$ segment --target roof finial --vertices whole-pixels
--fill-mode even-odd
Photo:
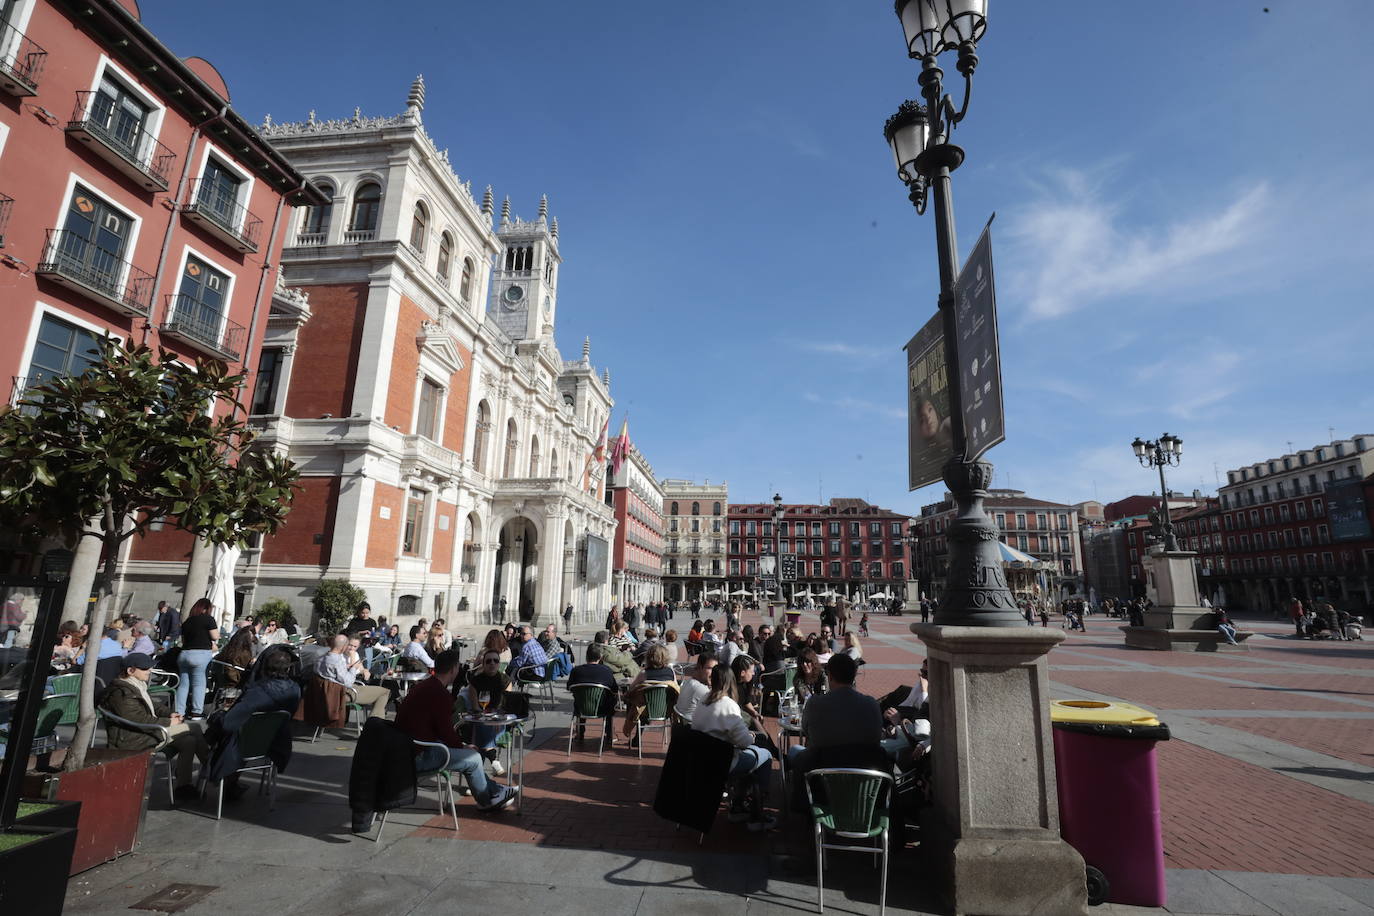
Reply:
[[[585,336],[582,349],[582,359],[585,361],[589,361],[590,357],[590,336]]]
[[[509,223],[510,219],[510,200],[508,195],[503,200],[501,211],[501,222],[503,225]]]
[[[423,111],[425,103],[425,83],[422,75],[417,75],[411,86],[408,97],[407,104],[408,109],[413,109],[417,114]]]
[[[547,195],[541,195],[538,213],[538,217],[541,219],[546,220],[548,216],[548,204]]]
[[[603,386],[609,390],[611,382],[611,376],[609,368],[605,368],[603,371]]]
[[[558,218],[554,216],[551,226],[551,230],[550,230],[552,238],[557,239],[559,234],[559,229]]]
[[[488,185],[485,190],[481,208],[481,212],[489,218],[492,216],[494,209],[494,199],[492,186]]]

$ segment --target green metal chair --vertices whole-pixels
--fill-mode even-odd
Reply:
[[[269,811],[274,807],[275,795],[276,765],[268,755],[272,743],[280,729],[286,726],[291,714],[283,709],[270,712],[259,712],[252,715],[239,731],[239,748],[244,759],[234,774],[256,771],[261,773],[259,795],[265,790],[269,797]],[[221,780],[218,787],[216,819],[221,819],[225,783]]]
[[[670,738],[673,705],[677,695],[676,685],[666,682],[646,681],[644,685],[644,704],[638,727],[638,740],[637,745],[638,755],[641,760],[645,733],[650,730],[659,730],[663,736],[663,746],[666,751]]]
[[[805,785],[813,822],[817,861],[818,912],[824,913],[823,881],[826,849],[858,851],[880,856],[881,867],[880,890],[880,916],[885,912],[888,856],[889,803],[893,786],[892,775],[875,770],[844,768],[823,768],[807,772]],[[877,841],[877,845],[826,843],[826,833],[845,839]]]
[[[439,815],[443,815],[445,811],[445,796],[452,814],[455,834],[459,832],[459,826],[452,782],[457,778],[455,773],[444,767],[437,770],[416,771],[417,781],[433,776],[438,792]],[[430,742],[413,739],[414,745],[418,748],[439,748],[447,755],[449,748],[440,742]],[[389,812],[384,810],[374,842],[379,843]]]
[[[770,672],[766,672],[759,678],[765,705],[770,697],[776,696],[779,704],[794,693],[794,687],[797,669],[793,666],[789,666]]]
[[[168,730],[160,725],[149,723],[138,723],[121,717],[102,707],[97,707],[96,712],[105,725],[107,745],[109,745],[109,730],[111,725],[145,734],[158,741],[161,753],[157,754],[165,761],[170,804],[175,804],[175,778],[173,761],[174,755],[170,743],[170,736]]]
[[[570,689],[573,696],[572,719],[570,723],[567,754],[570,756],[575,733],[589,721],[598,720],[603,724],[603,732],[598,747],[598,757],[603,755],[605,742],[610,735],[611,716],[601,712],[604,697],[610,690],[603,684],[587,683],[572,685]]]
[[[180,674],[155,668],[151,672],[148,687],[149,696],[165,695],[173,698],[180,679]]]
[[[67,707],[75,705],[76,694],[62,694],[45,696],[38,715],[30,753],[37,755],[40,769],[49,767],[51,754],[58,746],[57,728],[62,723]],[[0,747],[8,743],[10,732],[10,724],[0,725]]]

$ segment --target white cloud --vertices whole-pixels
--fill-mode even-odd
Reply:
[[[803,397],[807,402],[841,411],[871,414],[890,419],[906,420],[907,414],[905,407],[901,407],[869,401],[849,396],[837,398],[826,398],[809,391]]]
[[[893,347],[879,347],[853,344],[837,341],[823,341],[789,340],[788,344],[801,351],[830,355],[867,362],[888,361],[896,360],[900,355],[900,351]]]
[[[1242,270],[1252,247],[1270,230],[1270,190],[1264,181],[1250,186],[1217,212],[1186,214],[1171,224],[1155,227],[1135,226],[1122,203],[1108,199],[1101,186],[1084,172],[1069,170],[1055,174],[1053,185],[1009,220],[1008,240],[1012,247],[1013,285],[1032,319],[1057,318],[1099,303],[1112,302],[1137,294],[1176,295],[1181,291],[1213,290],[1218,282]]]

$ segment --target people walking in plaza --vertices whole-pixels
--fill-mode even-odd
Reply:
[[[574,605],[569,603],[564,610],[563,615],[564,628],[565,632],[571,632],[574,613]]]
[[[483,756],[456,732],[453,720],[453,700],[450,689],[457,675],[459,659],[456,650],[446,650],[435,658],[434,674],[412,688],[397,710],[396,726],[415,740],[444,744],[445,748],[425,748],[417,754],[417,769],[430,772],[445,769],[461,773],[466,779],[480,811],[493,811],[505,808],[515,801],[516,790],[487,779],[483,767]]]

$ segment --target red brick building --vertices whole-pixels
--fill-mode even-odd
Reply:
[[[82,371],[99,336],[111,335],[168,350],[179,358],[214,357],[253,377],[276,283],[275,266],[294,206],[322,201],[318,191],[230,106],[230,91],[210,62],[173,54],[141,22],[134,0],[9,0],[0,5],[4,19],[0,53],[0,288],[5,306],[0,346],[0,375],[12,381],[10,397],[47,378]],[[132,555],[162,564],[163,582],[184,585],[187,594],[203,595],[209,550],[194,551],[202,560],[187,583],[186,559],[193,553],[191,537],[170,532],[132,544]],[[84,590],[74,584],[69,610],[84,609]],[[143,606],[176,593],[138,594]]]
[[[652,468],[637,447],[629,445],[624,462],[607,477],[607,501],[614,509],[616,524],[612,553],[613,594],[620,604],[639,604],[661,601],[664,596],[663,577],[665,542],[663,507],[663,489],[654,476]]]

